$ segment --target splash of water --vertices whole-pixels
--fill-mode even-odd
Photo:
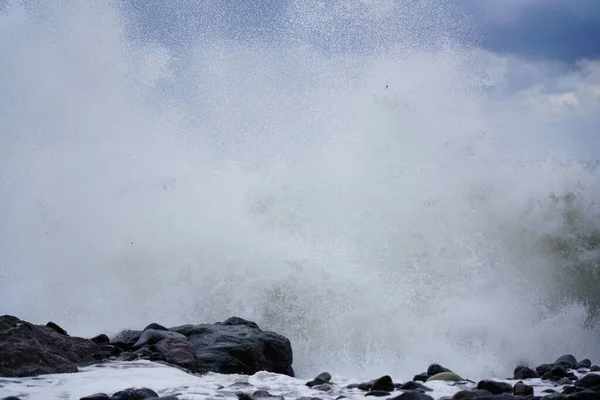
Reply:
[[[0,192],[0,311],[37,322],[58,321],[74,334],[89,335],[156,322],[169,325],[220,320],[236,314],[291,337],[295,351],[295,369],[303,376],[325,369],[366,379],[387,372],[404,379],[436,360],[472,378],[494,373],[507,374],[518,360],[547,361],[563,351],[598,358],[598,337],[593,318],[598,298],[598,174],[577,164],[505,162],[506,149],[529,149],[532,143],[504,136],[508,118],[526,132],[528,120],[493,107],[484,55],[455,38],[460,30],[439,2],[408,3],[355,1],[322,8],[319,2],[292,2],[278,13],[278,34],[241,37],[228,17],[236,12],[218,1],[204,11],[201,27],[184,46],[174,48],[146,40],[125,9],[101,2],[25,5],[11,2],[0,14],[0,74],[0,128],[2,132]],[[558,158],[571,158],[567,148]]]

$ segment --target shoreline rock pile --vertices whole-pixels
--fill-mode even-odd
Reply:
[[[78,368],[95,364],[148,360],[178,368],[192,374],[216,373],[250,375],[265,371],[294,377],[292,348],[289,339],[276,333],[261,330],[256,323],[235,317],[213,324],[185,325],[169,328],[154,323],[141,330],[125,330],[111,339],[103,333],[90,339],[72,337],[57,324],[35,325],[12,316],[1,316],[0,321],[0,377],[23,377],[78,372]],[[490,400],[600,400],[600,368],[588,359],[578,361],[573,355],[563,355],[552,363],[542,364],[533,369],[527,365],[517,365],[511,379],[486,379],[476,382],[466,379],[449,369],[438,364],[430,364],[426,371],[415,375],[411,381],[394,382],[389,374],[367,382],[336,384],[329,372],[324,372],[304,384],[312,394],[294,400],[340,400],[345,398],[382,397],[392,400],[435,400],[462,400],[467,399]],[[99,393],[86,396],[80,400],[178,399],[175,395],[160,397],[153,389],[129,387],[110,395]],[[240,383],[224,388],[231,396],[236,394],[239,400],[284,400],[284,396],[272,394],[260,387]],[[6,397],[1,400],[19,400],[19,397]]]

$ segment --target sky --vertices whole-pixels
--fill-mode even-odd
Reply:
[[[332,25],[330,31],[321,29],[311,37],[310,29],[303,30],[311,41],[327,52],[343,51],[347,49],[368,51],[373,43],[393,43],[407,24],[417,32],[433,32],[444,29],[453,31],[459,37],[484,51],[495,68],[496,89],[507,105],[536,114],[553,126],[563,125],[574,137],[566,139],[580,141],[581,157],[596,159],[600,153],[600,0],[449,0],[445,6],[454,16],[452,25],[447,18],[436,20],[428,14],[420,13],[419,9],[440,7],[443,2],[428,0],[405,0],[401,2],[390,0],[357,0],[322,2],[317,0],[295,1],[266,0],[258,2],[239,0],[190,1],[182,0],[167,3],[160,0],[135,0],[126,3],[128,10],[135,18],[139,35],[175,48],[216,33],[205,29],[219,19],[226,28],[225,36],[237,40],[272,41],[285,35],[290,22],[286,20],[286,7],[322,9],[323,23]],[[378,29],[372,30],[363,18],[338,21],[339,11],[333,19],[329,13],[332,8],[349,9],[352,4],[353,13],[371,14]],[[391,11],[396,4],[410,4],[408,17]],[[428,44],[426,35],[412,35],[418,38],[423,36],[423,45]]]

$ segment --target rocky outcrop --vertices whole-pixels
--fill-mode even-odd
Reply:
[[[64,330],[54,323],[50,323],[46,326],[32,324],[13,316],[5,315],[0,317],[0,376],[9,377],[21,377],[57,373],[77,372],[78,365],[101,361],[107,356],[98,344],[91,340],[69,336]]]

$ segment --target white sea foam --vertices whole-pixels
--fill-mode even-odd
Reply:
[[[77,400],[81,397],[97,393],[105,393],[109,395],[129,387],[147,387],[162,395],[176,395],[183,400],[219,399],[237,400],[236,392],[251,394],[257,390],[265,390],[273,395],[282,396],[286,399],[294,400],[303,397],[318,397],[324,400],[334,400],[341,394],[350,399],[363,400],[365,392],[355,389],[343,389],[347,385],[357,381],[335,375],[331,377],[335,387],[330,393],[306,387],[306,380],[265,372],[260,372],[250,376],[233,374],[227,375],[210,373],[199,377],[188,374],[178,369],[147,361],[134,362],[117,362],[82,368],[79,373],[47,375],[30,378],[0,378],[0,396],[18,396],[25,400],[41,400],[54,399]],[[459,390],[473,388],[475,384],[466,382],[459,385],[442,381],[426,382],[426,385],[434,391],[427,393],[436,399],[446,396],[451,396]],[[533,386],[535,395],[542,395],[542,390],[551,389],[561,392],[563,386],[554,386],[553,382],[532,379],[526,382]],[[384,399],[396,396],[401,392],[395,392],[390,396],[383,396]],[[395,382],[403,382],[403,380],[393,376]],[[514,381],[497,379],[514,385]]]

